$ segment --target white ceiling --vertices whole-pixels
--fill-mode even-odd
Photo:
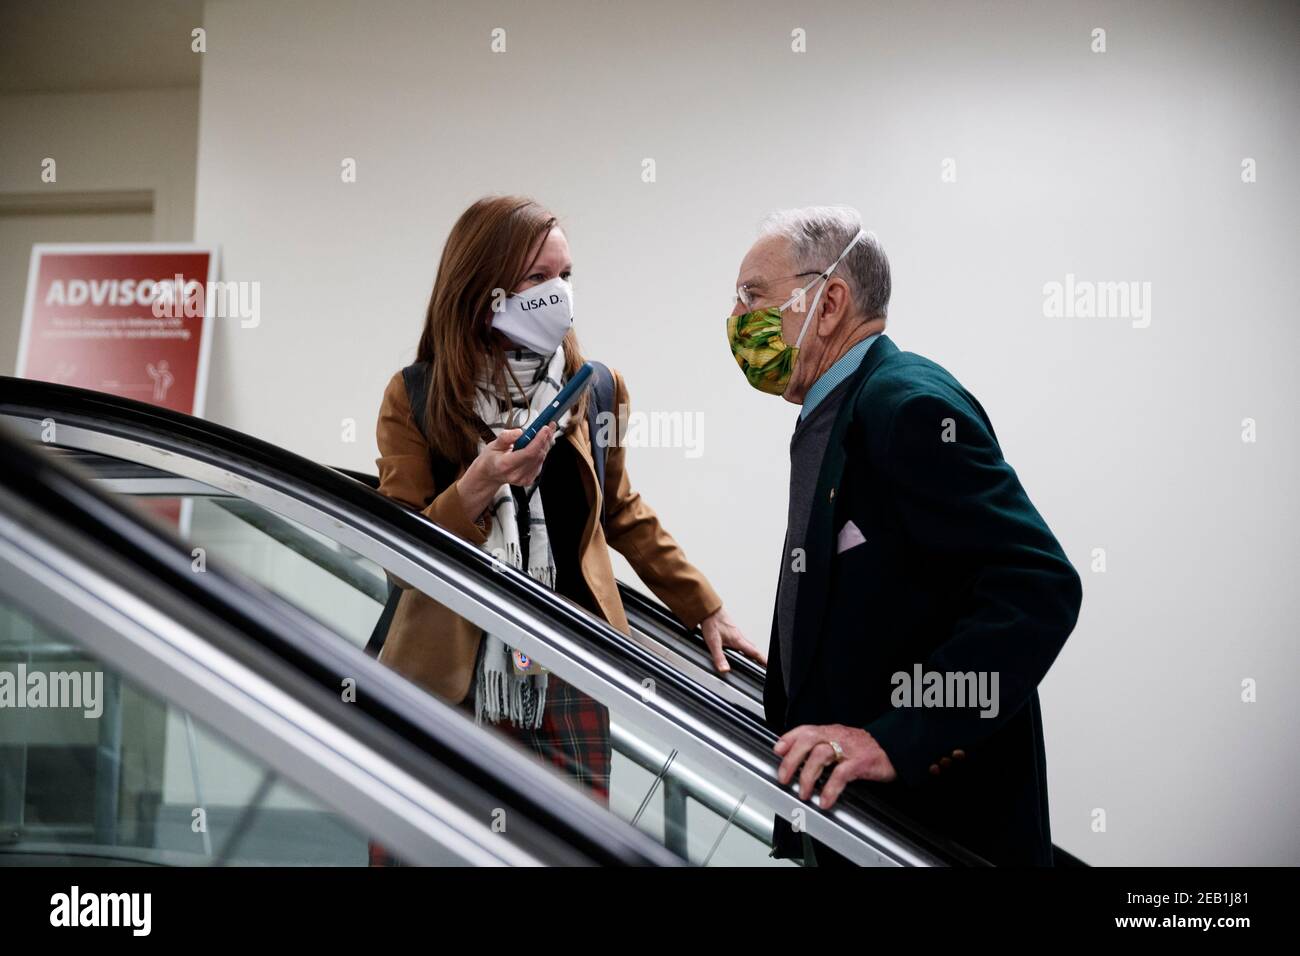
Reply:
[[[199,86],[200,55],[190,52],[191,31],[203,22],[203,0],[0,0],[0,93],[94,91],[151,88]]]

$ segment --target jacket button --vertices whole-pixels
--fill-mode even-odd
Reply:
[[[936,776],[940,774],[941,770],[938,764],[931,764],[929,768],[930,774]]]
[[[952,753],[952,758],[959,760],[964,760],[966,757],[966,751],[959,749],[955,749]]]
[[[941,769],[948,769],[951,765],[952,762],[950,758],[946,757],[942,757],[939,762]]]

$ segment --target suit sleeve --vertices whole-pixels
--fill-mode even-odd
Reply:
[[[377,461],[381,493],[421,512],[436,524],[479,547],[486,542],[491,518],[487,517],[482,528],[468,517],[461,501],[457,481],[440,490],[436,487],[428,444],[412,416],[404,380],[399,371],[390,381],[385,391],[377,426],[376,435],[380,456]]]
[[[895,708],[865,727],[878,741],[905,782],[916,785],[928,778],[930,766],[953,751],[973,747],[1003,726],[1029,700],[1075,625],[1081,602],[1081,580],[1009,466],[983,416],[959,397],[927,393],[908,396],[894,413],[877,467],[886,475],[897,514],[905,532],[919,552],[949,566],[969,569],[969,582],[956,608],[952,634],[924,661],[926,671],[998,674],[997,715],[983,718],[979,708]]]
[[[626,449],[618,442],[612,440],[606,451],[605,489],[609,489],[604,534],[609,545],[624,555],[641,579],[687,627],[692,628],[721,607],[723,602],[700,572],[688,562],[682,549],[663,527],[654,511],[631,486],[626,467]],[[628,396],[622,377],[614,371],[616,407],[621,432],[627,412]]]

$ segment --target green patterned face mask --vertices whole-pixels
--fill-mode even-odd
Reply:
[[[861,229],[831,266],[816,276],[812,281],[797,291],[783,304],[728,317],[726,329],[732,353],[747,380],[754,388],[769,394],[780,395],[785,392],[793,373],[799,350],[828,279],[848,253],[866,233]],[[796,343],[791,347],[782,338],[782,313],[796,302],[801,302],[809,289],[818,282],[822,282],[808,311]]]
[[[782,307],[774,307],[748,312],[738,316],[729,316],[727,320],[727,332],[733,355],[746,378],[753,387],[765,393],[779,395],[785,391],[793,372],[798,349],[787,346],[782,337]]]

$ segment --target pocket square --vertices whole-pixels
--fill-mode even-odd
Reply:
[[[840,530],[837,537],[837,555],[866,542],[866,538],[852,520],[848,520]]]

